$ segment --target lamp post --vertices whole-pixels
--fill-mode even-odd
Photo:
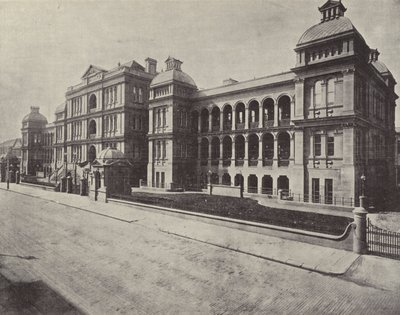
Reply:
[[[208,173],[209,184],[210,190],[209,194],[210,193],[211,196],[212,194],[212,184],[211,177],[212,173],[211,170],[208,170],[207,175]]]
[[[365,185],[366,177],[364,174],[360,177],[361,181],[361,196],[365,196]]]
[[[74,171],[74,183],[75,187],[77,184],[77,180],[76,171],[77,173],[76,166],[77,155],[75,152],[73,155]]]
[[[9,159],[7,159],[7,168],[6,175],[7,181],[6,179],[7,185],[7,189],[9,189],[10,178],[8,177],[10,177],[9,174],[9,169],[10,165],[9,163]]]

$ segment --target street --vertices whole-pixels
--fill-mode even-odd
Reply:
[[[248,255],[227,249],[166,233],[148,223],[149,213],[143,220],[142,210],[132,209],[132,216],[137,219],[129,221],[120,220],[41,199],[8,191],[0,190],[0,274],[18,281],[42,281],[83,312],[94,314],[190,314],[194,313],[207,314],[269,313],[276,314],[397,314],[400,308],[398,293],[369,286],[363,286],[343,278],[323,275]],[[223,238],[223,234],[215,236]]]

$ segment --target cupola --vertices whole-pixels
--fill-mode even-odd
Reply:
[[[182,60],[181,62],[180,60],[170,57],[169,56],[165,62],[166,64],[166,71],[173,70],[177,70],[181,71]]]
[[[328,0],[323,6],[319,8],[320,13],[321,11],[322,17],[321,22],[325,22],[331,20],[344,16],[344,12],[347,10],[341,2],[341,0],[338,1]]]

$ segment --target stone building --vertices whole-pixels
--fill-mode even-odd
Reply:
[[[387,188],[394,187],[394,116],[396,95],[394,91],[395,81],[387,67],[378,59],[379,53],[376,49],[371,49],[345,14],[346,9],[340,1],[327,1],[320,9],[321,21],[304,32],[295,48],[296,62],[291,71],[239,83],[232,79],[225,80],[222,86],[205,90],[197,90],[194,80],[180,69],[182,62],[173,58],[166,59],[166,71],[157,75],[150,84],[149,116],[150,120],[149,145],[148,185],[154,187],[189,187],[196,184],[202,186],[208,182],[224,185],[238,185],[243,182],[245,192],[259,194],[276,194],[279,188],[297,200],[350,205],[358,198],[363,184],[361,178],[366,178],[367,194],[376,200]]]
[[[66,101],[57,107],[55,113],[55,121],[48,125],[44,118],[37,130],[25,129],[25,120],[24,118],[22,133],[31,136],[38,131],[41,135],[36,146],[40,145],[40,164],[35,168],[27,168],[26,172],[36,176],[39,169],[44,176],[59,177],[72,172],[75,177],[82,174],[82,167],[94,161],[99,152],[108,147],[117,148],[133,163],[131,185],[139,185],[139,179],[146,179],[147,156],[148,106],[148,91],[149,83],[156,73],[156,59],[146,58],[146,68],[134,61],[119,65],[115,68],[108,71],[92,65],[83,74],[81,83],[68,88],[66,94]],[[23,163],[27,164],[28,153]]]
[[[100,151],[108,147],[119,149],[132,164],[131,185],[138,185],[140,180],[155,189],[187,189],[205,187],[209,181],[215,185],[235,186],[243,184],[245,193],[276,195],[281,189],[287,197],[302,201],[353,205],[364,185],[371,199],[377,199],[395,186],[394,117],[396,96],[394,89],[396,82],[389,70],[379,59],[378,49],[371,49],[345,14],[346,9],[340,1],[328,0],[320,9],[321,20],[302,34],[294,50],[293,68],[286,72],[241,82],[231,79],[224,80],[221,86],[204,90],[198,89],[193,78],[182,70],[182,62],[170,56],[166,61],[166,70],[157,74],[155,60],[147,58],[145,68],[133,60],[108,71],[91,65],[82,76],[82,82],[67,89],[65,102],[58,107],[53,125],[47,125],[44,117],[34,124],[23,122],[23,138],[33,139],[39,125],[51,137],[46,147],[50,154],[45,164],[51,171],[62,172],[93,162]],[[42,156],[35,150],[36,146],[23,141],[23,164],[28,173],[43,165]]]

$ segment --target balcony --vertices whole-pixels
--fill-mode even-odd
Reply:
[[[278,167],[288,167],[289,165],[289,159],[279,159],[278,162]]]
[[[235,166],[243,166],[244,164],[244,159],[242,158],[237,158],[235,161]]]
[[[223,166],[226,167],[231,165],[231,158],[224,158],[223,161]]]
[[[257,166],[258,164],[258,159],[249,159],[248,163],[250,167],[251,166]]]
[[[95,139],[96,137],[96,133],[92,133],[94,134],[89,134],[89,139]]]
[[[215,132],[220,130],[220,126],[218,125],[213,125],[212,127],[212,131],[214,131]]]
[[[236,126],[236,130],[244,130],[245,128],[245,124],[243,123],[237,123]]]
[[[274,125],[274,120],[266,120],[268,121],[264,121],[264,128],[266,128],[273,127]]]
[[[288,119],[281,119],[279,122],[279,126],[281,126],[285,127],[290,125],[290,118]]]
[[[259,127],[259,122],[257,121],[253,122],[250,122],[250,126],[249,127],[250,129],[254,129]]]
[[[263,161],[263,166],[272,166],[273,164],[273,159],[264,158]]]
[[[213,158],[211,161],[211,165],[215,166],[219,164],[219,159],[217,158]]]
[[[232,130],[232,123],[225,123],[223,126],[223,130]]]

